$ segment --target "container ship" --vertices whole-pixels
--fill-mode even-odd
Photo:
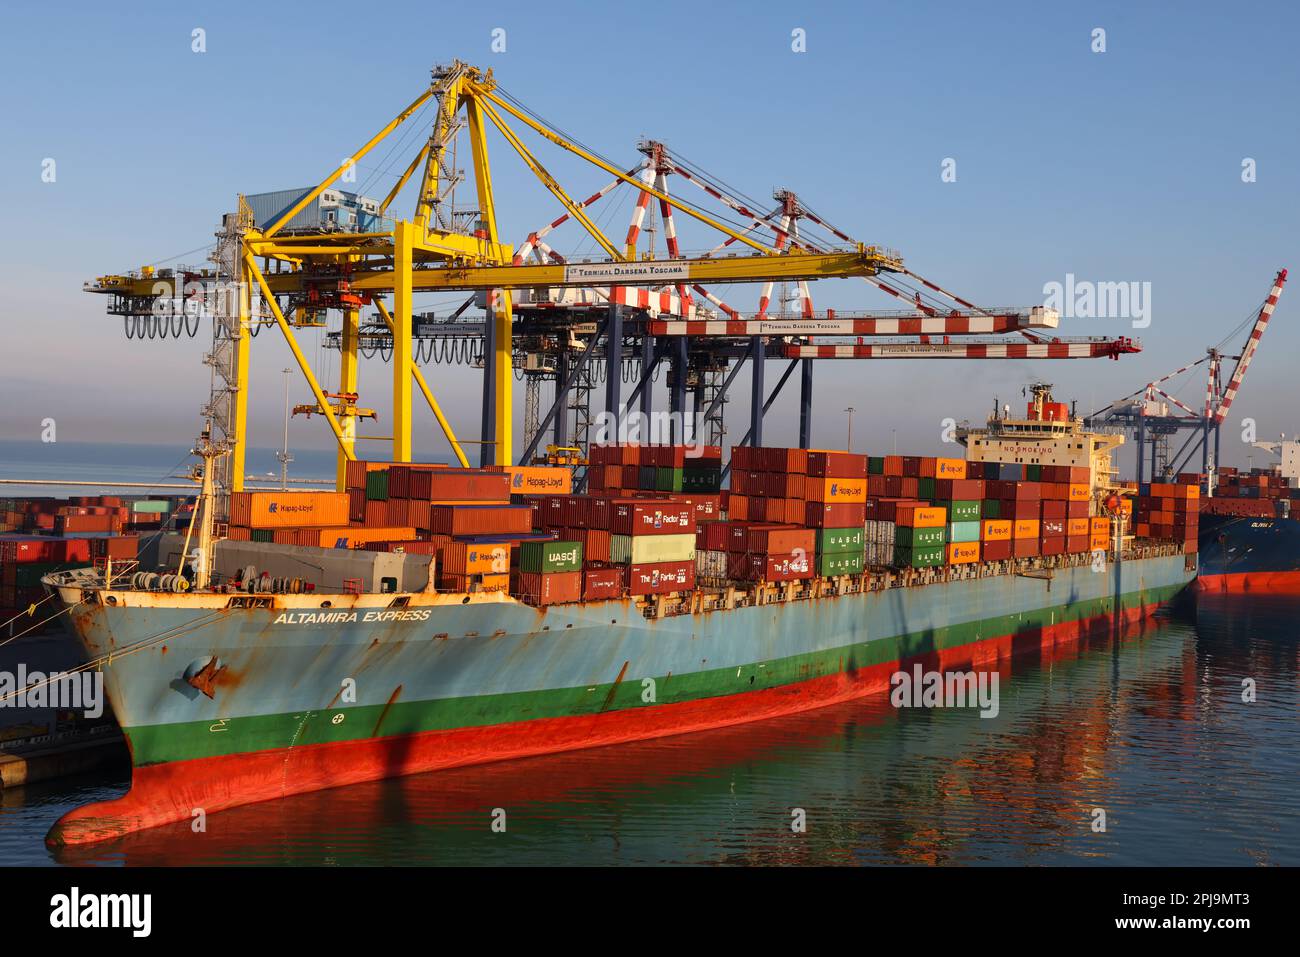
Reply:
[[[1277,443],[1255,443],[1281,457],[1279,465],[1253,469],[1241,473],[1231,468],[1218,469],[1214,494],[1201,500],[1200,552],[1202,565],[1197,584],[1198,591],[1217,593],[1263,593],[1300,594],[1300,525],[1294,509],[1300,496],[1300,442],[1284,440]]]
[[[698,731],[798,712],[884,690],[899,668],[965,669],[1047,649],[1149,614],[1185,588],[1197,571],[1196,503],[1188,486],[1149,487],[1136,496],[1114,483],[1110,452],[1123,438],[1093,434],[1042,386],[1022,417],[996,414],[985,429],[963,429],[964,457],[872,456],[837,451],[741,446],[731,450],[729,484],[718,447],[620,444],[590,447],[584,494],[574,494],[570,472],[351,461],[342,492],[235,492],[221,515],[209,476],[219,450],[202,441],[203,487],[193,527],[160,541],[158,572],[111,561],[43,577],[96,665],[130,747],[134,776],[126,796],[69,811],[46,837],[51,845],[85,844],[253,802],[382,778]],[[1181,520],[1129,528],[1136,515],[1162,514],[1167,499]]]

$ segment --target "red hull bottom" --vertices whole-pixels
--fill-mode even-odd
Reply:
[[[1201,575],[1196,580],[1196,591],[1206,593],[1236,594],[1253,593],[1300,595],[1300,570],[1290,571],[1238,573],[1219,575]]]
[[[1106,634],[1112,627],[1112,617],[1107,615],[1041,628],[1027,635],[1006,635],[897,662],[815,678],[789,686],[680,703],[586,715],[304,746],[134,768],[131,789],[120,799],[89,804],[66,813],[45,838],[50,846],[91,844],[152,827],[193,818],[199,808],[204,814],[302,793],[392,777],[695,732],[788,715],[888,690],[892,673],[919,664],[928,670],[996,667],[1016,654],[1047,650],[1086,637]],[[1155,611],[1159,604],[1123,610],[1123,624],[1135,623]]]

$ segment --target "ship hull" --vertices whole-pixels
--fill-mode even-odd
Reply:
[[[1030,654],[1143,617],[1178,593],[1193,575],[1180,555],[1130,561],[1097,574],[1087,565],[1058,570],[1051,580],[1010,575],[649,619],[628,601],[534,609],[502,597],[416,596],[407,621],[366,621],[364,605],[354,623],[345,609],[323,613],[340,620],[301,618],[321,612],[257,609],[97,608],[72,615],[92,655],[126,649],[147,635],[158,639],[105,665],[106,684],[130,745],[135,766],[131,791],[121,799],[80,807],[61,818],[48,837],[50,844],[82,844],[257,801],[381,778],[693,732],[798,712],[885,690],[899,665],[941,670],[985,666],[1019,654]],[[221,665],[207,698],[184,681],[184,675],[213,655]]]
[[[1300,595],[1300,520],[1219,516],[1202,514],[1199,540],[1201,570],[1196,583],[1197,591],[1213,593],[1256,593]]]

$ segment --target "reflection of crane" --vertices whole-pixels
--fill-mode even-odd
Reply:
[[[1282,269],[1277,274],[1269,294],[1255,315],[1248,338],[1238,356],[1225,355],[1218,347],[1209,348],[1204,357],[1147,384],[1144,388],[1097,411],[1086,419],[1090,428],[1110,426],[1121,428],[1135,436],[1137,454],[1137,481],[1144,482],[1148,464],[1151,477],[1171,477],[1184,469],[1197,451],[1201,451],[1201,470],[1206,476],[1206,492],[1213,494],[1214,472],[1219,462],[1220,428],[1236,397],[1286,281],[1288,270]],[[1195,409],[1176,398],[1166,383],[1203,363],[1208,363],[1205,401],[1202,410]],[[1225,389],[1222,384],[1221,373],[1224,360],[1234,358],[1236,362]],[[1170,438],[1186,430],[1190,434],[1176,452],[1170,455]]]

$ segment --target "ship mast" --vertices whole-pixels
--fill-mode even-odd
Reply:
[[[215,559],[216,488],[215,479],[218,460],[230,451],[227,442],[213,442],[209,428],[200,433],[199,441],[191,452],[202,459],[201,465],[196,465],[194,477],[200,481],[200,488],[195,506],[194,522],[198,523],[199,538],[197,548],[198,556],[194,566],[194,589],[203,590],[209,587]]]

